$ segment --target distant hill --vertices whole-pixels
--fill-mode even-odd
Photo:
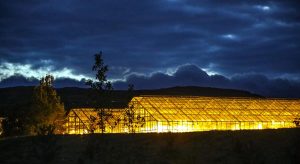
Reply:
[[[229,97],[261,97],[261,96],[245,91],[229,89],[210,88],[206,87],[199,87],[190,86],[186,87],[176,87],[160,89],[152,90],[135,90],[133,93],[134,96],[143,95],[173,95],[196,96]],[[30,106],[32,95],[34,87],[13,87],[9,88],[0,88],[0,115],[6,115],[10,112],[15,111],[20,111],[28,109],[28,106]],[[72,108],[83,107],[90,107],[90,97],[92,97],[94,93],[92,89],[84,88],[67,87],[57,89],[58,94],[61,98],[64,103],[67,110]],[[116,90],[113,92],[113,96],[115,107],[125,107],[128,102],[128,98],[127,91],[123,90]]]

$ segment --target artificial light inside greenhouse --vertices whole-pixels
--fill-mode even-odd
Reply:
[[[98,133],[142,133],[165,132],[191,132],[217,130],[232,130],[263,129],[291,128],[299,126],[300,110],[300,101],[291,99],[273,99],[251,98],[195,97],[197,96],[139,96],[132,99],[129,103],[127,109],[105,109],[104,115],[102,115],[102,124],[99,124],[100,117],[95,109],[72,109],[67,116],[66,133],[71,134]]]

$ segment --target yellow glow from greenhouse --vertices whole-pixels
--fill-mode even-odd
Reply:
[[[140,133],[189,132],[220,130],[252,130],[267,129],[290,128],[294,128],[298,126],[296,121],[300,119],[300,100],[276,99],[261,99],[239,98],[229,98],[195,97],[158,96],[144,96],[139,97],[134,97],[129,104],[134,109],[133,125],[129,127],[126,117],[126,109],[117,109],[110,111],[112,116],[105,121],[105,133]],[[88,128],[91,127],[90,116],[97,117],[97,113],[94,109],[88,108],[82,108],[78,109],[72,109],[67,116],[66,133],[71,134],[89,134]],[[101,133],[100,127],[96,127],[95,133]]]
[[[240,130],[240,126],[238,125],[233,125],[231,129],[232,130]]]
[[[187,129],[191,129],[193,128],[188,126],[182,125],[178,125],[180,126],[174,127],[172,128],[177,129],[178,132],[185,132],[189,130]]]
[[[258,129],[263,129],[262,124],[260,122],[258,125]]]
[[[161,122],[158,123],[157,127],[157,131],[158,133],[167,132],[190,132],[194,131],[194,128],[191,123],[189,123],[186,121],[178,121],[180,124],[173,125],[169,124],[170,125],[167,124],[165,125]],[[151,129],[151,127],[146,127],[146,129]]]
[[[76,130],[72,130],[68,131],[68,134],[78,134],[74,131]]]
[[[158,133],[165,132],[165,131],[167,128],[167,126],[159,125],[158,124],[157,131]]]

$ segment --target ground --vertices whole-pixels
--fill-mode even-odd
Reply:
[[[257,164],[262,163],[300,163],[300,128],[296,129],[265,130],[241,131],[217,131],[190,133],[166,133],[144,134],[119,134],[73,135],[37,136],[6,138],[0,139],[0,163],[76,163],[81,164],[86,163],[247,163],[253,163]]]

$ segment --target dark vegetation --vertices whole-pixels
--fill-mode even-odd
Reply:
[[[195,87],[191,86],[189,87],[175,87],[162,89],[152,90],[133,90],[132,93],[133,96],[142,95],[179,95],[200,96],[231,97],[261,97],[261,96],[245,91],[236,90],[228,89],[208,88],[204,87]],[[34,87],[14,87],[10,88],[0,88],[0,115],[5,116],[13,111],[17,111],[21,112],[27,109],[31,102],[32,97],[34,89]],[[91,107],[91,95],[96,94],[94,90],[89,88],[75,88],[67,87],[65,88],[60,88],[56,90],[61,99],[65,106],[65,109],[68,110],[72,108],[85,107]],[[128,101],[128,91],[124,90],[112,90],[113,103],[114,107],[125,107]]]
[[[241,131],[217,131],[190,133],[130,134],[104,134],[76,135],[36,136],[13,138],[0,139],[0,159],[1,163],[76,163],[80,164],[95,163],[234,163],[255,164],[270,163],[274,164],[279,163],[300,163],[300,129],[279,129],[277,130],[263,130]]]
[[[41,79],[39,85],[35,87],[32,98],[32,103],[31,103],[29,112],[22,117],[27,117],[24,124],[27,129],[29,135],[43,135],[47,134],[60,133],[63,129],[64,116],[65,116],[64,106],[56,92],[53,86],[54,77],[50,75],[47,75]]]
[[[20,101],[24,103],[23,105],[18,103],[18,99],[15,99],[15,101],[10,102],[16,110],[8,111],[4,111],[3,116],[7,117],[1,122],[1,128],[3,131],[1,135],[5,137],[9,136],[32,135],[44,135],[61,133],[64,131],[63,126],[65,115],[64,105],[61,101],[54,88],[52,84],[54,80],[53,76],[47,75],[41,79],[39,85],[33,88],[31,95],[28,95],[27,101]],[[14,96],[19,97],[18,94]]]

